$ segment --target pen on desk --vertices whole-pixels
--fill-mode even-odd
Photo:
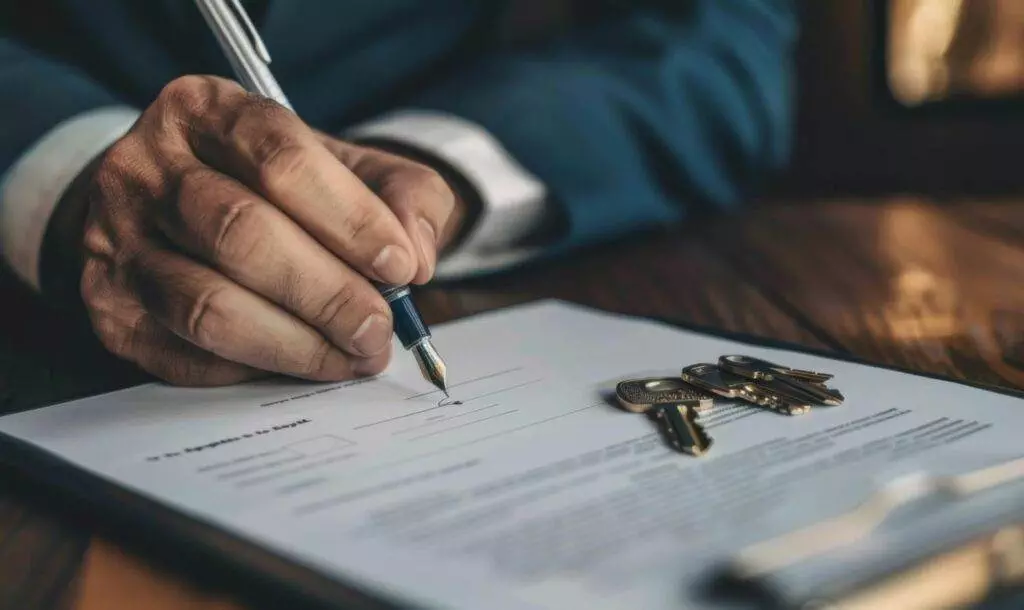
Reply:
[[[239,0],[196,0],[196,4],[228,59],[242,86],[251,91],[267,97],[294,111],[286,96],[269,69],[270,55]],[[393,313],[395,332],[405,349],[413,352],[423,376],[448,396],[446,366],[431,342],[431,334],[412,300],[409,288],[405,286],[391,286],[375,283],[376,287],[388,303]]]

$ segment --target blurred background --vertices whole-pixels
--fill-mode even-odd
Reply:
[[[910,106],[951,100],[994,99],[1018,96],[1024,88],[1024,3],[1019,0],[887,0],[888,17],[884,33],[887,37],[888,83],[898,102]]]
[[[783,194],[805,193],[812,196],[886,194],[908,192],[950,197],[980,195],[1019,194],[1024,183],[1019,168],[1024,131],[1024,0],[803,0],[802,42],[799,56],[797,152],[792,166],[777,186]]]

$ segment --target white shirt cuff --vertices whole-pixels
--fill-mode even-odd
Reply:
[[[409,110],[387,115],[371,122],[358,125],[346,132],[345,137],[354,139],[371,137],[393,140],[424,151],[437,157],[459,172],[475,188],[481,199],[482,208],[475,224],[459,246],[438,262],[435,277],[445,279],[479,272],[496,270],[522,262],[541,252],[543,247],[521,247],[522,241],[533,234],[543,223],[549,207],[545,185],[515,161],[495,138],[479,125],[456,116],[435,112]]]
[[[39,273],[40,250],[51,215],[66,190],[85,166],[104,150],[129,130],[139,116],[139,112],[132,108],[116,106],[100,108],[73,117],[51,129],[16,161],[0,179],[0,253],[15,273],[36,290],[40,290]]]

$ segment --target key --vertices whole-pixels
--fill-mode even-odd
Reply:
[[[670,443],[676,450],[696,456],[702,456],[709,450],[713,443],[713,439],[709,436],[702,425],[697,421],[698,413],[694,407],[693,403],[659,404],[653,412],[655,418],[668,438]]]
[[[805,382],[781,375],[775,375],[768,383],[772,384],[775,390],[800,402],[806,402],[810,404],[819,404],[829,406],[837,406],[843,404],[844,398],[837,390],[830,389],[823,385]]]
[[[834,377],[826,373],[816,373],[812,371],[803,371],[799,368],[792,368],[750,356],[732,355],[734,356],[723,356],[718,359],[718,365],[725,371],[744,377],[744,373],[750,371],[760,379],[769,379],[773,376],[782,375],[813,384],[822,384]]]
[[[681,378],[692,385],[721,397],[739,399],[755,405],[790,414],[804,414],[808,409],[797,400],[792,400],[755,381],[723,371],[715,365],[703,363],[686,367],[681,374]]]
[[[658,405],[671,403],[694,402],[694,408],[701,412],[712,407],[714,395],[688,384],[678,377],[660,377],[626,380],[618,383],[616,387],[616,396],[621,406],[627,410],[636,413],[643,413]]]
[[[767,408],[771,410],[790,415],[803,414],[809,410],[808,406],[800,404],[800,401],[796,401],[765,386],[763,382],[755,382],[749,379],[745,392],[737,397],[754,405]]]
[[[740,355],[730,355],[719,358],[719,367],[729,372],[743,376],[745,371],[751,370],[757,379],[769,378],[774,375],[785,375],[806,382],[819,385],[833,378],[831,374],[795,369],[752,357]]]
[[[752,383],[755,387],[750,393],[764,395],[764,401],[757,404],[787,415],[800,415],[808,413],[812,406],[805,400],[779,389],[776,380],[768,381],[760,380]]]
[[[715,364],[701,363],[688,366],[683,369],[680,376],[683,381],[714,395],[726,398],[737,398],[745,400],[754,400],[750,390],[753,385],[749,379],[730,374],[719,369]]]
[[[804,392],[798,391],[791,386],[784,383],[777,378],[769,380],[762,380],[751,381],[759,392],[775,399],[770,406],[785,413],[794,415],[806,413],[810,410],[811,405],[818,404],[816,398]]]
[[[831,375],[809,371],[802,371],[747,356],[732,355],[720,357],[719,366],[730,373],[759,382],[770,382],[775,384],[774,391],[779,392],[797,402],[835,406],[842,404],[844,397],[838,391],[825,387],[824,380],[832,379]],[[794,375],[789,373],[794,371],[798,374]]]

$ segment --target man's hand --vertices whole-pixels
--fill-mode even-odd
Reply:
[[[432,169],[398,156],[341,142],[312,130],[291,112],[224,79],[189,76],[169,84],[126,136],[114,144],[80,180],[76,191],[88,207],[83,234],[81,295],[95,331],[108,350],[168,382],[191,385],[224,385],[271,372],[318,380],[337,380],[381,372],[390,358],[392,323],[390,309],[367,278],[393,284],[426,282],[433,275],[437,253],[458,226],[457,200],[447,183]]]

